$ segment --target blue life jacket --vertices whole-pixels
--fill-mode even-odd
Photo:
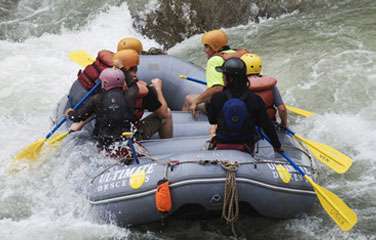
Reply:
[[[218,122],[218,130],[216,134],[216,137],[219,142],[227,143],[242,142],[242,141],[246,142],[252,139],[250,135],[250,130],[251,124],[249,119],[250,115],[245,101],[248,95],[246,91],[241,97],[233,97],[229,91],[225,91],[226,96],[226,100],[223,106],[220,114],[220,118]]]

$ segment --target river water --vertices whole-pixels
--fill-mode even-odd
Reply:
[[[76,49],[84,49],[93,55],[100,49],[114,49],[118,38],[131,35],[139,37],[147,48],[160,45],[140,35],[134,30],[127,4],[111,1],[88,7],[73,8],[70,1],[36,1],[38,6],[20,0],[19,7],[24,16],[14,20],[25,28],[13,28],[9,19],[0,23],[0,27],[8,26],[1,37],[9,39],[0,41],[0,204],[0,239],[7,239],[170,239],[229,239],[230,233],[222,220],[188,221],[173,222],[163,229],[153,225],[132,229],[122,228],[96,221],[90,214],[89,205],[82,190],[93,174],[106,160],[99,157],[88,159],[95,146],[89,143],[77,149],[73,145],[79,140],[71,138],[58,150],[44,154],[43,163],[16,175],[7,174],[6,169],[15,153],[22,147],[41,137],[48,131],[50,124],[49,118],[57,102],[68,90],[79,68],[66,57],[69,52]],[[264,61],[264,75],[276,76],[281,93],[287,103],[317,113],[314,117],[303,119],[293,117],[291,127],[305,137],[329,144],[352,157],[354,165],[345,175],[338,175],[324,167],[320,167],[320,184],[337,194],[358,213],[359,223],[350,233],[342,233],[329,218],[319,204],[308,214],[288,220],[278,221],[255,217],[244,217],[237,223],[238,232],[246,239],[376,239],[376,164],[374,158],[376,151],[376,2],[372,0],[359,0],[328,4],[323,7],[290,14],[274,19],[261,19],[259,24],[251,23],[227,29],[232,47],[246,47],[262,56]],[[169,53],[203,66],[206,60],[200,41],[200,35],[196,35],[170,49]],[[49,32],[41,35],[27,29],[41,29],[40,22],[34,20],[46,12],[53,12],[44,19],[49,21]],[[65,16],[65,25],[59,24],[60,20]],[[75,19],[84,23],[74,25]],[[93,13],[84,14],[85,9]]]

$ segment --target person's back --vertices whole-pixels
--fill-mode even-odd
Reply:
[[[238,144],[247,145],[252,149],[256,139],[256,125],[262,128],[271,141],[274,148],[279,151],[281,146],[276,132],[270,119],[268,118],[264,102],[260,97],[250,91],[244,62],[238,58],[232,58],[224,62],[224,65],[216,68],[225,74],[225,91],[214,94],[209,104],[207,104],[208,115],[208,119],[211,124],[217,124],[216,135],[215,139],[217,144]]]
[[[115,54],[113,60],[114,66],[121,70],[124,74],[126,79],[128,96],[129,101],[134,108],[133,121],[137,128],[137,139],[142,140],[151,138],[158,131],[160,138],[169,138],[173,136],[172,114],[163,95],[162,88],[162,81],[159,79],[151,79],[152,85],[148,85],[137,78],[137,73],[139,61],[139,55],[135,51],[127,49],[129,50],[122,50]],[[144,118],[142,118],[145,108],[153,113]]]
[[[279,116],[281,120],[281,126],[287,128],[288,124],[288,117],[287,110],[277,87],[277,80],[273,77],[261,75],[262,67],[262,61],[261,57],[255,54],[245,54],[240,58],[246,63],[247,69],[247,73],[248,79],[250,83],[250,90],[260,96],[263,100],[266,106],[269,118],[273,121],[276,121],[276,116],[277,110]]]
[[[121,141],[122,133],[130,130],[130,123],[132,119],[132,115],[133,109],[129,107],[126,97],[126,93],[123,91],[124,81],[124,75],[122,71],[116,69],[108,68],[101,73],[99,77],[102,82],[102,91],[93,96],[81,109],[75,111],[70,109],[66,113],[71,121],[76,122],[84,121],[94,114],[96,115],[96,120],[94,134],[98,142],[98,148],[105,148],[117,141]]]
[[[208,109],[208,119],[211,124],[217,124],[216,139],[218,143],[247,143],[254,140],[255,132],[256,119],[261,111],[264,110],[264,106],[258,96],[247,90],[240,92],[233,92],[226,88],[223,92],[217,93],[213,96]]]
[[[198,110],[205,113],[204,103],[208,102],[214,93],[222,91],[224,84],[223,73],[216,71],[216,67],[223,65],[224,61],[230,58],[235,57],[240,57],[249,51],[245,49],[231,49],[228,43],[228,38],[226,33],[221,30],[213,30],[205,33],[202,37],[201,41],[204,46],[204,51],[208,58],[207,64],[205,70],[206,81],[207,89],[203,93],[199,94],[191,94],[186,96],[185,102],[182,108],[182,111],[192,111],[193,115],[195,115],[197,109]]]
[[[114,55],[114,52],[106,50],[99,51],[95,60],[92,64],[87,65],[83,70],[79,70],[76,81],[75,81],[70,90],[69,97],[69,105],[71,105],[67,107],[72,107],[79,102],[82,97],[95,85],[95,83],[102,71],[113,66],[113,62],[112,59]],[[127,49],[132,49],[139,53],[143,50],[142,44],[138,39],[131,37],[125,37],[118,41],[117,48],[117,52]]]
[[[116,88],[111,90],[100,93],[97,99],[96,104],[96,124],[94,133],[97,137],[100,144],[104,145],[108,145],[115,141],[119,141],[121,137],[123,132],[130,131],[132,116],[133,111],[126,100],[126,93],[120,88]]]

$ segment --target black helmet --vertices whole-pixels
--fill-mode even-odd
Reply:
[[[239,58],[233,57],[234,58],[230,58],[225,61],[222,66],[220,66],[216,67],[216,71],[221,72],[225,74],[234,75],[246,75],[246,66],[244,62]]]

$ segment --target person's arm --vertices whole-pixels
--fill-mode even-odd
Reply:
[[[145,108],[157,115],[160,118],[164,120],[164,122],[159,130],[159,134],[160,138],[171,138],[173,135],[173,129],[172,114],[163,95],[162,88],[162,84],[161,80],[157,79],[159,80],[154,79],[152,82],[153,82],[153,86],[148,86],[149,91],[147,95],[144,99]]]
[[[164,99],[163,95],[161,96],[157,96],[159,95],[155,87],[150,85],[146,87],[149,89],[147,90],[149,90],[147,95],[143,98],[143,108],[148,110],[154,113],[159,117],[165,119],[169,117],[169,110],[167,106],[166,107],[167,103],[164,107],[163,105],[159,100],[160,97],[163,97]]]
[[[71,108],[66,110],[65,114],[69,120],[70,120],[76,123],[77,122],[85,121],[87,119],[95,112],[95,105],[98,95],[95,95],[89,99],[80,109],[76,110],[71,109]]]
[[[281,119],[281,123],[282,127],[287,128],[288,126],[288,115],[287,110],[284,104],[277,106],[278,113]]]
[[[195,99],[194,100],[195,105],[197,105],[201,103],[206,102],[216,93],[224,91],[223,90],[223,86],[219,85],[216,85],[209,88],[208,88]]]
[[[218,56],[214,56],[209,59],[207,63],[206,70],[207,89],[197,97],[193,99],[191,104],[189,107],[189,109],[192,113],[194,117],[196,116],[196,112],[198,104],[209,101],[210,99],[215,93],[223,91],[224,82],[223,77],[224,79],[223,73],[218,72],[215,68],[218,66],[221,66],[224,62],[223,58]]]
[[[218,94],[214,94],[210,101],[205,104],[206,109],[207,113],[208,120],[211,125],[210,124],[209,130],[209,134],[211,138],[215,136],[216,135],[217,125],[217,120],[219,112],[220,111],[218,105]]]
[[[208,120],[210,124],[215,125],[213,124],[217,124],[217,119],[220,109],[219,111],[218,103],[219,99],[218,94],[215,94],[212,98],[210,102],[206,103],[206,107]]]
[[[255,101],[248,104],[255,104],[253,105],[255,108],[256,124],[261,127],[267,136],[269,138],[274,149],[276,152],[282,151],[281,144],[273,124],[269,117],[268,117],[265,105],[263,101],[259,96],[255,96]]]
[[[274,104],[277,108],[278,114],[281,120],[281,123],[282,127],[287,128],[288,126],[288,115],[287,110],[277,87],[276,85],[273,89],[273,92]]]
[[[224,61],[222,57],[218,56],[213,56],[208,60],[205,73],[206,74],[207,88],[204,92],[197,97],[194,102],[197,105],[204,102],[207,102],[215,93],[223,91],[224,81],[224,77],[223,73],[217,71],[215,67],[222,66],[224,62]]]

